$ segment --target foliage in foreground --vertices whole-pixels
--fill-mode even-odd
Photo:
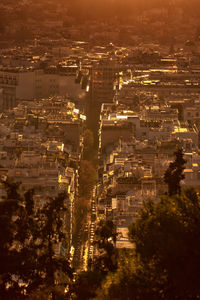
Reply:
[[[4,300],[11,299],[25,299],[30,295],[34,294],[38,289],[42,289],[54,299],[56,294],[63,292],[72,273],[68,260],[65,256],[56,256],[54,251],[55,245],[60,242],[67,247],[67,242],[68,238],[64,229],[64,225],[63,221],[66,213],[66,209],[65,205],[66,195],[63,193],[54,198],[48,199],[45,204],[41,209],[34,209],[33,190],[30,190],[24,194],[19,191],[20,185],[16,183],[4,182],[7,196],[4,201],[0,201],[0,237],[1,241],[0,248],[0,298]]]
[[[71,287],[71,299],[105,299],[157,300],[161,299],[170,300],[197,300],[200,296],[200,279],[199,275],[200,263],[200,196],[193,188],[188,188],[180,195],[162,197],[159,203],[147,202],[138,220],[129,227],[130,239],[136,245],[134,250],[117,251],[115,247],[116,235],[116,228],[111,221],[101,222],[97,228],[95,242],[99,253],[92,263],[89,270],[80,274],[75,282]],[[35,214],[33,200],[33,192],[29,191],[22,196],[18,191],[18,185],[9,183],[6,187],[7,191],[7,200],[0,203],[0,236],[1,240],[0,249],[0,291],[1,299],[19,299],[28,298],[23,294],[24,286],[20,286],[20,281],[27,284],[26,289],[30,300],[36,296],[36,291],[40,294],[41,289],[47,293],[47,298],[50,294],[57,299],[65,299],[62,288],[69,280],[71,272],[67,259],[57,258],[53,255],[53,245],[56,240],[64,238],[62,230],[62,221],[59,217],[65,212],[64,195],[51,199],[41,211]],[[58,273],[63,275],[61,285],[55,285]]]
[[[94,259],[89,265],[88,271],[80,273],[77,278],[75,283],[72,284],[70,290],[72,299],[93,299],[96,295],[97,290],[101,285],[101,283],[109,272],[113,272],[117,270],[117,266],[118,260],[117,251],[115,247],[116,237],[117,235],[116,231],[116,227],[112,221],[106,220],[108,221],[101,220],[98,224],[95,234],[94,246],[95,246],[97,253]]]
[[[172,162],[170,164],[164,175],[164,180],[165,182],[168,186],[168,192],[169,196],[172,196],[178,194],[180,195],[181,193],[181,187],[180,183],[185,177],[184,173],[183,172],[185,167],[186,161],[184,158],[184,154],[182,149],[178,149],[174,154],[175,156],[175,160]]]
[[[135,251],[126,253],[128,250],[121,254],[118,263],[118,270],[114,273],[109,273],[98,292],[96,299],[116,299],[146,300],[153,299],[180,300],[199,299],[200,295],[200,279],[199,275],[200,263],[200,198],[193,188],[184,191],[184,193],[180,196],[162,198],[158,204],[148,202],[142,212],[140,217],[136,222],[130,226],[130,238],[135,244]]]

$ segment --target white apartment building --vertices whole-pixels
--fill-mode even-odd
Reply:
[[[36,99],[42,98],[46,98],[50,96],[59,94],[59,74],[50,74],[46,73],[42,70],[22,69],[19,68],[7,69],[4,68],[0,70],[0,87],[3,91],[3,108],[11,108],[15,106],[17,99],[31,100]]]

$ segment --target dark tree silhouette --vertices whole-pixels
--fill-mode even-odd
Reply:
[[[136,246],[137,262],[139,267],[136,273],[136,278],[143,272],[140,284],[146,281],[146,285],[145,289],[151,291],[152,295],[155,291],[157,295],[156,299],[176,299],[181,300],[198,299],[200,292],[200,283],[198,274],[200,265],[200,242],[199,238],[200,230],[200,199],[197,192],[192,188],[187,188],[180,196],[172,197],[167,196],[162,198],[158,204],[148,202],[145,207],[136,223],[130,226],[130,237]],[[146,299],[141,297],[136,299]]]
[[[47,199],[46,203],[42,209],[36,209],[34,203],[34,190],[29,190],[24,193],[20,192],[20,184],[12,182],[6,181],[2,183],[5,188],[5,194],[4,198],[0,203],[0,236],[1,240],[0,247],[0,298],[5,300],[10,299],[23,299],[39,289],[46,290],[47,294],[51,294],[53,300],[57,293],[62,294],[72,275],[72,271],[69,264],[67,254],[60,255],[55,253],[55,246],[61,244],[67,248],[68,237],[66,233],[64,220],[67,215],[67,209],[65,204],[66,198],[65,193],[60,194],[56,197]]]
[[[172,197],[164,196],[159,203],[146,202],[138,220],[130,226],[129,231],[130,239],[135,245],[135,249],[119,253],[118,264],[118,269],[114,272],[109,272],[106,277],[97,293],[96,299],[115,300],[129,299],[146,300],[159,300],[163,299],[170,300],[195,300],[199,299],[200,293],[200,280],[199,276],[200,258],[200,198],[197,192],[192,188],[188,188],[182,192],[181,196]]]
[[[170,164],[164,175],[164,180],[168,185],[168,192],[169,196],[175,195],[178,194],[180,195],[181,191],[181,188],[180,183],[185,177],[183,173],[185,162],[186,164],[186,160],[183,158],[184,154],[182,149],[179,149],[174,153],[175,157],[175,161],[170,163]]]
[[[80,197],[82,197],[90,199],[93,187],[95,184],[97,180],[97,172],[93,165],[90,161],[84,160],[82,160],[80,166],[79,185],[79,193]]]
[[[75,281],[72,285],[70,290],[73,295],[73,299],[93,299],[96,295],[97,290],[101,285],[102,281],[105,279],[106,275],[110,272],[113,274],[117,269],[118,253],[117,249],[115,248],[115,244],[117,235],[116,231],[116,227],[113,222],[109,220],[106,221],[102,219],[99,223],[95,232],[94,245],[98,253],[98,255],[88,265],[88,271],[80,273]]]
[[[99,270],[104,273],[106,273],[110,271],[114,272],[117,268],[117,251],[115,245],[117,236],[116,227],[114,223],[110,220],[101,220],[98,224],[95,233],[94,245],[97,247],[98,254],[93,263],[93,268]]]
[[[92,131],[88,129],[87,128],[84,132],[84,136],[83,147],[84,145],[83,154],[83,159],[86,160],[91,160],[93,158],[94,154],[94,139]]]

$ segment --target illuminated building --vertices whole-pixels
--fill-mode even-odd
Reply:
[[[103,103],[113,102],[113,98],[115,93],[114,85],[118,77],[118,66],[116,62],[112,60],[106,59],[95,63],[90,70],[90,78],[88,94],[88,112],[90,123],[88,126],[90,128],[94,131],[95,136],[97,137],[98,125],[99,118],[101,106],[102,102]]]
[[[96,103],[100,105],[105,102],[111,102],[113,101],[114,93],[114,83],[117,77],[118,71],[118,67],[116,63],[114,61],[110,60],[103,60],[93,65],[91,69],[90,78],[90,93],[91,101],[92,103]]]

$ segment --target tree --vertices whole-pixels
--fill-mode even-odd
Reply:
[[[16,299],[22,299],[26,283],[30,274],[30,267],[29,263],[33,256],[32,249],[29,247],[32,240],[32,233],[35,229],[35,224],[33,221],[33,192],[31,189],[22,195],[20,193],[20,184],[18,183],[7,181],[1,182],[5,190],[4,200],[0,202],[0,226],[1,224],[0,233],[1,242],[0,249],[0,291],[1,299],[11,299],[12,297]]]
[[[49,198],[42,209],[36,209],[33,196],[35,191],[31,190],[24,193],[20,191],[20,184],[12,182],[6,181],[2,183],[5,188],[5,200],[0,202],[0,236],[1,240],[0,249],[0,296],[2,300],[13,299],[22,299],[30,295],[38,289],[45,289],[54,298],[55,294],[63,292],[64,288],[72,275],[72,271],[68,262],[67,256],[55,255],[54,248],[58,243],[66,244],[67,237],[65,233],[63,220],[66,214],[66,210],[65,203],[66,195],[63,193],[54,198]]]
[[[103,279],[99,288],[95,299],[116,300],[130,299],[133,300],[159,300],[163,299],[170,300],[197,300],[200,296],[200,279],[198,275],[200,264],[200,198],[197,192],[192,188],[185,189],[181,196],[171,197],[165,196],[156,204],[150,201],[146,203],[138,220],[130,226],[129,231],[130,239],[135,245],[135,249],[131,250],[123,250],[118,253],[118,266],[115,272],[109,272]]]
[[[70,286],[70,291],[71,299],[79,300],[80,299],[93,299],[96,295],[97,289],[100,287],[103,277],[101,273],[89,270],[84,272],[79,273],[77,277],[75,282]]]
[[[115,224],[110,220],[101,220],[98,224],[95,233],[94,244],[97,248],[98,255],[97,256],[94,260],[93,264],[93,268],[98,270],[105,274],[110,271],[112,272],[116,270],[117,268],[117,251],[115,247],[117,235],[116,228]]]
[[[114,299],[117,300],[121,300],[134,299],[134,293],[138,298],[139,291],[137,287],[136,273],[136,269],[135,256],[133,250],[122,249],[119,253],[118,263],[118,267],[115,273],[108,273],[108,274],[102,283],[102,287],[98,289],[96,298],[94,299],[101,300],[101,299],[108,300]]]
[[[197,299],[200,295],[200,280],[198,275],[200,264],[200,198],[194,189],[187,189],[181,196],[171,197],[165,197],[157,204],[148,202],[142,212],[140,217],[136,222],[130,226],[130,238],[135,243],[136,251],[136,259],[139,263],[140,268],[140,272],[146,283],[146,291],[150,288],[152,297],[157,295],[157,299]],[[145,299],[143,298],[135,298],[138,299]]]
[[[83,139],[84,137],[83,145],[84,149],[83,147],[83,159],[86,160],[92,160],[94,157],[94,151],[95,153],[94,144],[94,139],[92,131],[88,129],[87,128],[84,132]]]
[[[185,177],[183,173],[185,162],[186,164],[186,160],[182,157],[184,156],[183,151],[182,149],[178,149],[174,154],[175,154],[175,161],[170,163],[170,164],[164,175],[164,180],[168,185],[168,192],[169,196],[175,195],[178,194],[180,195],[181,191],[181,188],[180,183]]]
[[[52,293],[52,299],[55,299],[55,294],[60,292],[63,293],[65,288],[69,282],[69,280],[72,276],[72,271],[70,267],[69,263],[65,255],[66,255],[69,237],[66,234],[66,225],[64,220],[66,215],[67,209],[65,203],[66,198],[66,194],[62,193],[53,199],[51,197],[38,214],[38,219],[37,244],[38,250],[37,261],[38,269],[36,269],[37,274],[36,275],[40,281],[40,285],[47,287]],[[64,251],[63,255],[55,255],[55,246],[60,244]]]
[[[95,232],[94,245],[97,248],[98,254],[88,267],[88,271],[80,273],[75,281],[72,285],[70,289],[72,296],[73,294],[73,299],[92,299],[96,296],[97,290],[101,285],[101,284],[108,272],[114,272],[117,268],[117,251],[115,247],[116,238],[117,234],[116,231],[116,227],[113,222],[108,220],[106,221],[101,220],[99,223]]]
[[[90,199],[91,194],[93,187],[95,184],[97,180],[97,172],[95,168],[93,166],[91,162],[84,160],[82,160],[80,166],[79,185],[79,193],[80,197],[82,197]]]

